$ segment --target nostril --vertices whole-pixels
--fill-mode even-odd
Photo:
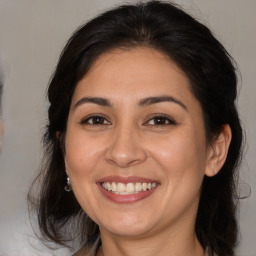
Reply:
[[[127,126],[123,125],[122,127],[118,127],[118,129],[111,139],[111,143],[109,147],[107,148],[106,153],[106,160],[112,164],[118,165],[118,166],[123,168],[126,167],[137,164],[146,160],[146,154],[144,149],[143,148],[140,137],[136,132],[133,127],[127,128]]]
[[[110,148],[106,154],[106,160],[112,164],[118,165],[120,167],[126,167],[140,163],[146,160],[146,154],[142,151],[144,150],[133,150],[129,151],[127,148],[125,152],[124,151],[120,152],[122,151],[112,150]]]

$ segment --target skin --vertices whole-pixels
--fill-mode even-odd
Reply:
[[[207,143],[201,106],[191,91],[191,87],[189,81],[183,72],[169,59],[161,53],[151,48],[137,48],[128,50],[116,49],[101,55],[95,62],[87,74],[78,84],[73,96],[68,119],[65,144],[66,151],[65,158],[66,169],[71,182],[73,191],[82,208],[100,227],[102,246],[96,255],[141,255],[148,256],[155,255],[176,256],[195,255],[199,256],[204,255],[204,251],[197,239],[194,228],[200,195],[201,186],[204,175],[213,176],[219,171],[225,161],[229,144],[231,139],[231,133],[228,125],[223,126],[223,130],[212,144]],[[149,197],[134,203],[120,204],[111,201],[103,195],[96,182],[102,178],[111,175],[125,177],[138,176],[159,181],[159,185]],[[140,106],[139,102],[147,97],[171,96],[175,101],[166,101]],[[80,101],[85,97],[100,97],[108,100],[112,106],[104,106],[94,103]],[[95,114],[103,116],[98,125],[90,117]],[[159,114],[161,114],[160,125],[156,125]]]

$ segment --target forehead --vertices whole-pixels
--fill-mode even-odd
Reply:
[[[190,88],[190,83],[184,72],[167,56],[157,50],[150,48],[134,48],[132,49],[116,49],[105,53],[99,56],[93,64],[91,68],[78,84],[72,99],[77,100],[82,96],[99,96],[111,98],[127,98],[129,97],[134,99],[149,96],[147,97],[158,95],[170,94],[174,96],[183,98],[186,95],[193,98]]]

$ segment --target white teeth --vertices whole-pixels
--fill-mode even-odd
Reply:
[[[142,191],[142,184],[138,182],[135,184],[135,188],[136,192],[138,192]]]
[[[130,193],[135,191],[135,187],[133,183],[128,183],[126,186],[126,192]]]
[[[118,183],[117,186],[117,191],[120,192],[125,192],[126,188],[124,183]],[[110,188],[109,190],[111,190]]]
[[[142,186],[142,190],[145,191],[147,190],[147,183],[143,183]]]
[[[116,183],[112,182],[112,191],[115,192],[117,191],[117,187]]]
[[[103,188],[116,194],[120,194],[123,195],[139,193],[139,192],[144,191],[150,190],[156,187],[157,184],[155,183],[150,183],[142,182],[144,183],[139,182],[133,183],[127,183],[127,184],[119,182],[120,183],[110,182],[102,182],[102,184],[101,184]]]
[[[121,192],[118,194],[122,195],[126,195],[131,193],[125,192]]]

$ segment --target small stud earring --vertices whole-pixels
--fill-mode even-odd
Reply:
[[[67,183],[64,188],[65,190],[65,191],[69,192],[73,190],[72,189],[69,177],[67,177]]]

